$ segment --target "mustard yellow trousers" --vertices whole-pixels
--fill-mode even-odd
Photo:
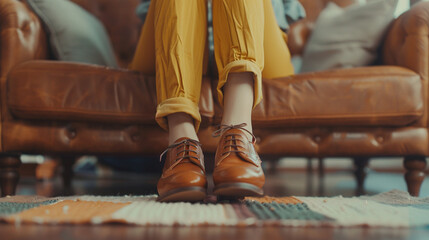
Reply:
[[[198,107],[203,69],[207,69],[207,0],[152,0],[133,60],[130,65],[129,69],[156,75],[157,98],[158,104],[155,119],[162,128],[167,129],[166,115],[183,111],[193,117],[196,130],[198,130],[201,120]],[[212,0],[213,18],[214,53],[219,75],[217,90],[219,101],[223,105],[223,97],[222,88],[226,82],[230,72],[252,72],[254,76],[254,107],[262,100],[262,78],[273,78],[287,76],[293,74],[293,69],[290,59],[290,54],[285,41],[286,37],[277,25],[272,5],[270,0]]]

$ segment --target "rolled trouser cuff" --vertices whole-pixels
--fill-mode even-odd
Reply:
[[[260,103],[263,97],[262,92],[262,75],[260,67],[254,62],[250,60],[237,60],[229,63],[225,66],[222,73],[220,74],[217,89],[219,103],[223,106],[223,94],[222,87],[227,83],[229,73],[249,72],[253,73],[254,85],[254,98],[253,109]]]
[[[155,118],[160,127],[168,131],[168,125],[166,117],[171,114],[180,112],[185,113],[191,116],[194,120],[194,126],[196,131],[198,131],[201,121],[201,117],[199,112],[199,108],[197,104],[191,100],[185,97],[177,97],[173,98],[166,99],[157,106],[157,110]]]

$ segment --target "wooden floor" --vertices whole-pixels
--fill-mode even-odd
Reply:
[[[214,227],[139,227],[115,225],[91,226],[45,226],[32,225],[28,226],[21,226],[17,228],[13,226],[0,226],[0,233],[3,239],[78,239],[82,240],[109,239],[154,239],[195,240],[199,239],[210,240],[225,240],[230,239],[239,240],[268,239],[266,240],[295,239],[315,239],[319,240],[342,239],[354,239],[377,240],[386,239],[390,240],[409,239],[416,239],[427,240],[429,235],[429,230],[420,229],[414,230],[390,229],[361,229],[359,228],[351,229],[311,228],[278,228],[274,227],[258,228],[236,228]]]
[[[33,225],[23,225],[19,226],[0,224],[0,239],[116,239],[175,239],[179,240],[210,239],[217,240],[235,239],[240,240],[267,239],[271,240],[284,239],[380,239],[429,239],[429,228],[423,229],[388,229],[348,228],[339,229],[333,228],[291,228],[269,227],[240,228],[226,227],[147,227],[119,225],[81,226],[61,225],[55,226]],[[76,177],[70,189],[65,189],[58,178],[52,181],[37,182],[32,178],[27,177],[22,179],[17,193],[30,195],[35,194],[46,196],[94,194],[95,195],[154,194],[156,190],[157,175],[146,174],[145,176],[127,174],[104,178],[96,178],[88,176]],[[286,170],[267,174],[267,183],[265,189],[266,195],[279,196],[295,195],[300,196],[307,195],[314,196],[318,195],[329,196],[339,195],[348,196],[353,196],[355,191],[355,184],[353,176],[349,171],[328,172],[323,180],[319,179],[316,173],[308,175],[304,172],[290,172]],[[405,190],[405,184],[400,173],[381,173],[370,171],[366,183],[367,194],[374,194],[394,189]],[[429,196],[429,179],[427,179],[422,188],[422,196]]]

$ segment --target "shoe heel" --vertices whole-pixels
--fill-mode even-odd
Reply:
[[[248,196],[263,196],[263,189],[259,187],[252,184],[246,183],[224,183],[216,186],[215,187],[213,191],[214,195],[225,197],[233,198],[237,199],[238,198],[242,198]]]
[[[206,196],[206,189],[201,187],[184,187],[186,188],[181,188],[172,190],[164,194],[159,196],[156,201],[163,202],[199,202],[204,200]]]

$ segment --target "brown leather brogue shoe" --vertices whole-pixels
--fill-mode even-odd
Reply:
[[[206,195],[207,182],[205,174],[204,159],[200,143],[198,141],[187,138],[180,138],[167,148],[161,155],[160,160],[165,153],[166,155],[165,162],[162,175],[158,182],[157,187],[159,195],[157,200],[163,202],[172,202],[183,201],[194,202],[203,200]]]
[[[220,129],[214,132],[213,136],[221,136],[217,149],[215,159],[215,166],[213,174],[214,186],[214,194],[219,196],[232,197],[254,196],[263,195],[263,190],[262,188],[265,182],[265,177],[261,165],[261,161],[255,149],[254,145],[256,141],[254,135],[244,128],[245,124],[227,126],[223,125]],[[252,136],[252,140],[250,143],[246,135],[246,131]]]

